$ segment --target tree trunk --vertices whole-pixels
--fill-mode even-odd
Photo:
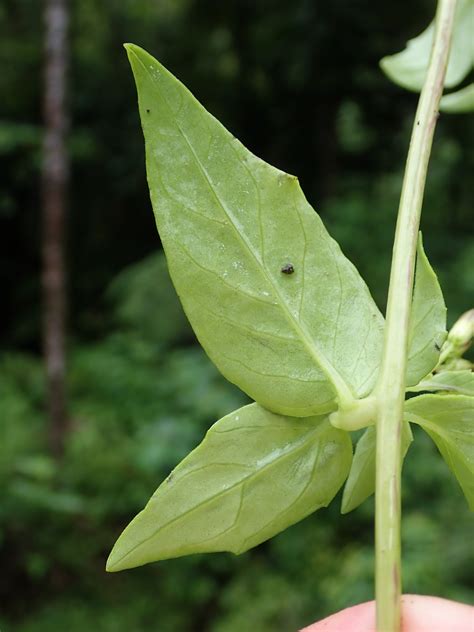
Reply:
[[[44,131],[42,173],[42,267],[43,317],[43,345],[46,368],[48,407],[50,419],[49,440],[51,451],[56,457],[60,457],[63,451],[67,420],[65,385],[66,370],[65,349],[66,296],[65,283],[65,221],[69,166],[66,145],[66,136],[68,125],[65,97],[66,93],[66,77],[68,54],[68,0],[44,0],[45,51],[44,72]]]

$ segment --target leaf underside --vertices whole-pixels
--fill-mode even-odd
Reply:
[[[307,202],[295,178],[269,165],[252,154],[203,108],[183,85],[151,56],[137,46],[126,45],[137,86],[140,111],[146,146],[148,180],[156,221],[167,258],[172,279],[196,335],[209,356],[226,378],[237,385],[260,404],[275,412],[301,417],[335,410],[338,393],[345,391],[355,398],[366,396],[374,386],[381,355],[383,319],[359,274],[327,232],[318,216]]]
[[[120,537],[109,557],[107,570],[117,571],[154,561],[194,553],[228,551],[238,554],[262,542],[321,507],[327,506],[340,488],[348,473],[352,457],[352,445],[348,434],[332,427],[326,416],[297,419],[275,415],[254,403],[223,418],[211,427],[202,443],[182,461],[156,491],[145,508],[130,524]]]
[[[408,390],[412,392],[433,391],[443,391],[454,394],[461,394],[474,396],[474,373],[469,370],[447,371],[443,371],[429,376],[418,384]]]
[[[365,430],[357,444],[349,476],[345,484],[341,506],[341,513],[348,513],[356,508],[375,492],[376,430],[373,425]],[[402,462],[405,457],[413,438],[409,423],[404,420],[402,428]]]
[[[435,368],[439,360],[441,347],[447,337],[446,324],[446,308],[442,292],[436,275],[429,262],[423,248],[421,233],[418,241],[414,287],[408,341],[408,351],[406,385],[411,386],[415,385]]]
[[[296,178],[276,169],[253,155],[195,100],[191,93],[150,55],[135,45],[126,46],[136,83],[146,147],[148,181],[155,217],[175,287],[200,343],[223,374],[258,402],[224,417],[211,428],[202,443],[177,466],[119,538],[109,558],[107,570],[116,571],[150,562],[195,553],[219,551],[242,552],[269,538],[332,500],[349,473],[353,451],[348,433],[332,427],[326,414],[336,409],[339,400],[365,397],[374,389],[383,343],[383,319],[358,272],[342,253],[304,197]],[[408,364],[409,384],[416,384],[436,366],[445,327],[445,307],[437,280],[419,242]],[[374,469],[371,451],[373,429],[368,429],[356,448],[356,462],[344,493],[343,510],[348,511],[373,492]],[[409,425],[404,424],[406,450],[411,440]]]
[[[426,394],[407,400],[405,407],[405,413],[408,420],[421,426],[433,440],[448,466],[456,477],[463,491],[471,510],[474,510],[474,397],[462,395],[454,395]]]
[[[420,35],[413,39],[409,40],[405,49],[399,53],[383,58],[380,63],[382,69],[392,81],[407,89],[420,92],[426,76],[434,34],[434,21]],[[474,66],[474,47],[472,34],[474,21],[474,2],[470,0],[460,0],[456,10],[450,54],[445,79],[445,86],[449,88],[455,86],[460,83]]]
[[[448,94],[442,97],[439,108],[441,111],[451,113],[465,113],[474,111],[474,83],[471,84],[457,91]]]

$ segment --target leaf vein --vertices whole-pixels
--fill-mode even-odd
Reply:
[[[262,273],[278,298],[281,309],[290,325],[295,329],[303,341],[307,352],[322,369],[329,379],[332,387],[338,395],[345,398],[353,399],[352,391],[337,370],[319,348],[315,345],[313,340],[302,323],[295,318],[285,301],[277,285],[268,273],[261,258],[245,235],[238,230],[236,218],[225,202],[221,198],[211,177],[195,150],[193,145],[177,120],[170,104],[157,85],[155,79],[141,59],[137,55],[137,60],[142,66],[145,72],[151,77],[153,86],[158,92],[175,120],[176,126],[191,153],[202,176],[222,210],[229,220],[237,239],[250,255],[262,267]]]
[[[151,534],[136,544],[125,554],[117,561],[120,561],[131,555],[136,549],[152,539],[162,530],[169,527],[176,522],[186,516],[195,512],[203,505],[213,500],[217,497],[222,494],[223,496],[228,494],[241,485],[253,475],[248,474],[231,485],[224,492],[220,491],[210,495],[186,511],[169,520],[163,524]],[[296,442],[284,453],[280,453],[276,459],[263,466],[258,472],[259,475],[266,470],[274,466],[277,461],[287,459],[293,452],[297,452],[306,447],[307,442],[311,436],[319,432],[319,428],[315,428],[312,432],[305,434],[300,441]],[[156,500],[156,494],[160,488],[158,488],[157,492],[153,495],[148,504],[154,499]],[[146,511],[148,506],[142,511]]]

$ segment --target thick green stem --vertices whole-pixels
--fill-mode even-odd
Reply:
[[[376,391],[378,404],[377,422],[376,495],[376,575],[377,631],[382,632],[398,632],[400,628],[401,560],[400,532],[401,510],[400,496],[401,486],[401,435],[406,373],[408,336],[418,231],[427,170],[434,132],[438,114],[438,106],[443,88],[456,5],[456,0],[439,0],[436,18],[435,36],[427,75],[420,97],[413,128],[403,183],[395,237],[387,307],[385,341],[381,372]]]

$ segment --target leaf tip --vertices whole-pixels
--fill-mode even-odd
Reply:
[[[126,51],[129,61],[133,68],[134,63],[141,61],[143,63],[148,62],[152,62],[156,63],[156,61],[146,50],[139,46],[135,44],[131,43],[124,43],[123,46]]]
[[[379,60],[379,67],[380,67],[382,71],[386,73],[387,71],[386,69],[389,64],[389,58],[387,55]]]
[[[117,569],[115,564],[114,564],[112,560],[111,562],[110,555],[106,563],[105,569],[107,573],[111,573],[116,572],[121,569]]]
[[[394,83],[398,84],[398,82],[395,74],[393,71],[393,59],[394,55],[387,55],[379,60],[379,66],[381,70],[386,76],[388,78]]]
[[[114,546],[108,557],[106,564],[105,570],[109,573],[117,572],[124,569],[124,566],[121,564],[123,557],[118,555],[116,549],[118,547]]]
[[[123,47],[124,47],[128,54],[136,52],[143,49],[141,49],[136,45],[135,44],[126,42],[127,43],[123,43]]]
[[[126,52],[128,57],[130,58],[130,55],[133,54],[135,46],[134,44],[130,43],[123,43],[123,46]]]
[[[344,491],[341,503],[340,512],[343,516],[351,512],[358,506],[353,503],[351,498],[346,494],[344,489]]]
[[[108,557],[105,568],[106,572],[111,573],[117,572],[135,567],[140,565],[140,561],[137,561],[135,555],[129,555],[137,547],[132,545],[127,537],[128,526],[115,543]]]

